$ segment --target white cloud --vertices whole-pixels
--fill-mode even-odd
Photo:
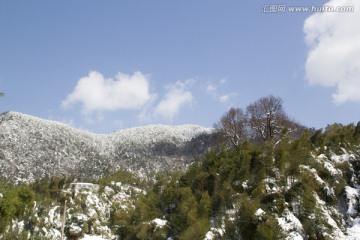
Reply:
[[[230,101],[231,98],[237,95],[235,92],[224,94],[218,93],[222,90],[219,90],[220,87],[226,83],[226,79],[222,78],[224,79],[220,79],[217,84],[208,83],[206,87],[206,92],[213,98],[222,103],[226,103],[226,102]]]
[[[184,81],[177,81],[174,85],[168,86],[168,91],[165,96],[160,102],[155,109],[155,114],[168,119],[172,119],[173,117],[179,113],[180,109],[187,105],[191,105],[193,98],[192,93],[188,90],[187,89],[193,82],[193,80],[188,80]]]
[[[101,73],[92,70],[89,75],[80,79],[72,93],[69,94],[66,99],[62,103],[62,107],[67,108],[79,103],[82,107],[82,112],[86,115],[88,115],[95,111],[114,111],[124,109],[140,109],[153,99],[156,96],[150,92],[150,86],[148,78],[140,72],[136,72],[132,75],[127,75],[119,73],[114,79],[105,79]],[[99,115],[98,120],[101,121],[103,117]]]
[[[208,84],[206,88],[206,92],[210,94],[212,94],[216,92],[216,87],[214,85],[210,84]]]
[[[219,101],[225,103],[223,102],[227,102],[230,98],[230,94],[227,94],[219,97]]]
[[[307,18],[304,25],[305,39],[309,49],[305,68],[307,81],[312,85],[318,85],[326,87],[335,87],[336,91],[332,96],[334,102],[338,104],[350,101],[360,102],[360,30],[359,26],[360,20],[360,14],[358,11],[360,8],[360,1],[356,0],[331,0],[326,5],[334,7],[341,6],[355,6],[355,12],[342,13],[328,12],[317,13]]]

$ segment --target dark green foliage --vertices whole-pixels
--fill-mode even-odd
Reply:
[[[35,193],[36,199],[38,201],[46,201],[50,202],[54,200],[59,202],[63,202],[64,201],[63,197],[64,197],[61,193],[65,186],[70,184],[73,180],[72,178],[67,178],[63,177],[65,178],[53,178],[49,179],[45,178],[37,181],[32,184],[31,183],[31,188],[34,193]]]
[[[246,194],[241,200],[241,206],[237,214],[236,219],[237,217],[236,222],[240,223],[237,227],[241,235],[244,239],[254,239],[256,234],[256,230],[258,222],[258,220],[255,215],[256,210],[259,208],[259,203],[258,203],[254,200],[246,197]]]
[[[130,184],[136,186],[138,186],[141,182],[141,180],[136,176],[132,173],[126,170],[123,170],[121,169],[117,171],[116,172],[103,177],[99,181],[100,186],[105,187],[103,186],[110,185],[110,184],[112,181],[117,182],[121,182],[126,184]]]
[[[325,146],[329,149],[330,149],[337,154],[341,154],[343,153],[342,148],[346,148],[349,150],[354,150],[353,147],[360,143],[359,132],[360,134],[360,126],[359,122],[355,128],[354,124],[344,125],[336,123],[327,126],[323,134],[323,141]]]
[[[256,231],[256,235],[255,239],[265,239],[263,240],[269,239],[267,240],[278,239],[280,236],[277,221],[275,218],[271,217],[267,219],[263,222],[257,225]]]
[[[359,143],[360,141],[360,121],[359,121],[356,126],[355,128],[353,137],[356,143]]]
[[[31,210],[34,198],[34,194],[29,186],[23,185],[14,187],[10,184],[5,184],[7,185],[2,187],[2,195],[3,195],[0,199],[0,233],[3,233],[6,227],[11,221],[14,218],[22,218],[27,216]]]
[[[207,154],[202,162],[196,162],[191,165],[186,173],[159,179],[152,189],[143,198],[139,199],[134,215],[138,222],[148,222],[155,218],[165,217],[169,227],[168,236],[174,236],[180,239],[198,239],[203,238],[205,233],[209,230],[209,218],[216,218],[224,215],[227,210],[234,208],[234,204],[238,204],[240,208],[234,217],[237,224],[228,221],[232,234],[238,233],[246,239],[260,238],[266,235],[271,238],[278,235],[276,219],[270,217],[261,224],[254,214],[259,207],[267,210],[281,213],[285,204],[284,196],[280,193],[266,193],[265,184],[262,180],[270,176],[275,176],[271,152],[267,146],[259,146],[248,143],[244,143],[238,150],[229,150],[221,149],[217,152],[211,151]],[[149,230],[143,226],[141,230],[137,227],[132,229],[133,233],[126,233],[130,236],[138,232],[145,232],[149,235]],[[244,189],[242,183],[247,181],[249,187]],[[140,235],[136,236],[141,239]]]
[[[320,147],[322,149],[321,153],[322,153],[324,145],[325,138],[323,133],[321,129],[317,130],[314,130],[314,131],[311,137],[310,138],[311,143],[315,146]]]
[[[303,183],[301,182],[296,182],[296,183],[292,185],[290,189],[288,189],[285,193],[285,200],[286,202],[290,202],[297,198],[304,191],[305,187]]]
[[[260,203],[264,206],[264,210],[278,214],[280,214],[282,213],[284,209],[285,203],[284,195],[281,193],[270,193],[263,197],[260,201]]]

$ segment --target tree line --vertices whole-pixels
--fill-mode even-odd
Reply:
[[[271,95],[266,97],[261,98],[247,106],[246,111],[245,111],[240,108],[232,108],[225,113],[215,125],[215,127],[219,132],[222,137],[224,142],[237,149],[242,142],[250,140],[257,142],[272,142],[275,146],[282,138],[303,128],[302,126],[289,118],[284,109],[283,102],[281,98]]]

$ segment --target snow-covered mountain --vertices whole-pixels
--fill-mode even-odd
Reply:
[[[102,179],[89,179],[79,182],[72,179],[44,179],[29,185],[17,185],[4,184],[0,190],[0,208],[7,211],[0,211],[0,239],[60,239],[65,211],[64,232],[67,239],[97,239],[101,240],[128,239],[279,239],[294,240],[307,239],[360,240],[360,123],[356,126],[330,125],[325,131],[305,132],[300,138],[282,142],[271,152],[261,144],[244,143],[240,151],[221,148],[211,152],[191,166],[184,172],[170,172],[157,177],[156,181],[144,181],[124,171],[109,176],[105,173],[121,167],[143,173],[167,167],[184,166],[197,153],[202,153],[210,146],[212,130],[190,125],[177,127],[159,126],[150,126],[125,130],[107,135],[98,135],[77,130],[55,122],[46,121],[17,113],[0,114],[1,144],[1,174],[13,180],[30,180],[52,174],[59,175],[69,174],[81,177],[105,175]]]
[[[211,137],[212,129],[202,127],[194,125],[168,126],[162,125],[152,125],[122,130],[111,134],[95,134],[73,128],[59,122],[46,120],[15,112],[8,112],[0,115],[0,175],[13,181],[33,181],[39,178],[70,175],[78,178],[87,177],[98,177],[121,168],[143,174],[164,169],[184,168],[192,160],[196,154],[203,154],[211,145]]]

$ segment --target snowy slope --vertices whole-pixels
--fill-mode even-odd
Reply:
[[[110,214],[117,209],[122,209],[126,212],[129,209],[134,208],[134,204],[136,197],[144,192],[140,189],[134,186],[123,184],[120,182],[112,182],[110,186],[106,186],[101,192],[99,185],[88,183],[72,183],[69,187],[64,189],[62,194],[67,197],[65,220],[66,218],[65,231],[65,235],[70,235],[74,238],[65,238],[68,239],[78,239],[82,236],[88,240],[116,239],[109,227],[110,223]],[[31,236],[37,236],[37,239],[48,239],[61,240],[61,228],[63,223],[64,209],[62,204],[54,202],[49,206],[44,207],[43,203],[35,202],[32,210],[33,214],[32,219],[36,222],[36,226],[32,230]],[[24,220],[18,221],[14,220],[12,226],[13,230],[20,232],[25,230],[19,226],[24,225]]]
[[[207,150],[211,143],[209,139],[212,130],[194,125],[171,126],[153,125],[122,130],[111,134],[104,135],[91,133],[79,130],[58,122],[46,120],[15,112],[8,112],[0,115],[0,175],[15,181],[31,181],[45,177],[71,175],[79,177],[97,177],[120,168],[126,168],[141,174],[166,168],[183,167],[193,158],[192,154],[202,154]]]
[[[311,159],[311,165],[299,165],[300,173],[310,182],[305,181],[305,184],[311,183],[317,186],[317,191],[311,192],[312,196],[308,196],[311,201],[306,203],[299,197],[295,197],[280,205],[284,207],[283,210],[279,210],[279,199],[272,198],[271,210],[265,211],[259,207],[254,213],[254,218],[260,223],[267,223],[272,216],[276,220],[279,232],[276,239],[296,240],[317,239],[342,240],[360,240],[360,170],[359,166],[360,162],[360,147],[355,151],[348,151],[344,149],[342,154],[331,152],[327,155],[313,153]],[[259,188],[264,193],[274,196],[286,196],[288,190],[298,185],[305,179],[288,179],[285,181],[274,174],[276,177],[269,177],[262,180]],[[241,202],[236,205],[236,201],[233,205],[234,209],[228,209],[225,215],[227,219],[235,224],[241,224],[241,215],[237,216]],[[211,228],[206,235],[206,240],[210,240],[221,239],[222,233],[226,229],[222,226],[217,228]],[[249,188],[247,180],[242,183],[244,189]],[[334,193],[343,187],[339,194]],[[315,207],[312,209],[308,208],[309,204]],[[303,213],[307,207],[306,214]],[[296,188],[300,192],[301,188]],[[221,224],[226,224],[225,220]]]
[[[319,175],[315,168],[307,166],[300,166],[302,172],[307,173],[309,177],[314,179],[320,187],[319,191],[314,194],[316,208],[315,212],[307,216],[315,225],[319,235],[325,239],[344,240],[342,239],[355,240],[360,240],[360,217],[359,206],[360,187],[358,184],[360,180],[360,171],[354,171],[354,165],[358,164],[360,156],[358,151],[357,153],[348,152],[343,148],[344,153],[339,155],[332,153],[332,157],[326,157],[323,153],[317,156],[313,156],[315,161],[320,164],[329,175],[334,184],[331,185],[322,179]],[[308,239],[308,236],[304,235],[303,227],[297,217],[295,216],[297,211],[292,207],[293,214],[288,211],[284,213],[285,217],[278,218],[278,222],[280,227],[287,239],[292,240]],[[345,178],[344,174],[340,167],[339,163],[345,164],[352,172],[351,181],[346,184],[343,194],[336,200],[334,192],[339,180]],[[329,204],[319,197],[320,192],[325,193],[326,198],[335,198],[334,204]]]

